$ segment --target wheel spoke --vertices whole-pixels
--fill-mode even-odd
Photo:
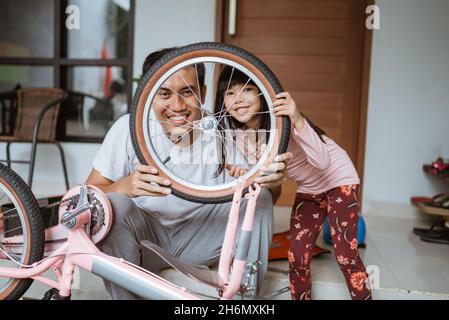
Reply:
[[[0,251],[4,253],[7,257],[15,263],[19,265],[23,265],[21,264],[22,260],[22,257],[23,253],[18,253],[8,252],[5,248],[3,243],[0,243]]]
[[[223,109],[225,110],[221,109],[223,110],[216,112],[218,113],[216,113],[212,115],[218,117],[221,115],[219,114],[225,113],[229,110],[227,109]],[[260,93],[250,98],[251,99],[253,99],[259,96],[263,95],[263,93]],[[250,101],[250,100],[244,100],[243,103],[251,102]],[[268,114],[271,111],[267,111]]]
[[[270,111],[264,111],[260,112],[256,112],[248,113],[246,114],[251,115],[261,114],[270,113]],[[222,118],[227,117],[234,117],[231,115],[226,115],[222,116]]]
[[[0,216],[1,217],[3,217],[6,213],[16,210],[17,212],[17,210],[15,207],[13,208],[1,213]]]
[[[215,136],[216,136],[220,138],[224,144],[226,152],[226,155],[228,155],[227,153],[234,148],[231,147],[233,143],[237,149],[238,150],[242,151],[238,145],[234,140],[235,139],[226,136],[226,134],[222,135],[215,133],[214,132]],[[229,149],[230,148],[232,149]]]
[[[216,64],[217,63],[213,62],[212,65],[210,73],[210,79],[208,84],[206,88],[207,88],[206,93],[204,99],[206,103],[207,101],[208,93],[209,91],[212,96],[214,90],[211,89],[213,88],[212,83],[213,83],[215,78]],[[209,115],[213,112],[213,106],[211,106],[211,108],[212,110],[207,110]],[[213,101],[214,99],[210,100]]]
[[[187,82],[179,71],[177,71],[177,74],[183,81],[188,87],[189,89],[192,93],[198,102],[200,106],[202,105],[201,101],[192,89],[190,85]],[[199,86],[198,89],[199,90],[200,90]],[[197,81],[198,83],[198,80]]]
[[[178,96],[182,98],[186,103],[187,104],[198,109],[202,112],[203,112],[203,109],[195,104],[194,104],[189,101],[184,97],[174,90],[167,86],[165,87],[170,90],[170,91],[174,93]],[[190,89],[192,91],[192,93],[194,92]],[[190,88],[190,86],[188,87]]]
[[[164,121],[156,119],[151,119],[151,118],[148,120],[161,123],[172,124],[172,125],[174,124],[168,121]],[[191,128],[191,126],[184,125],[180,125],[178,124],[175,126],[180,127]]]
[[[235,166],[235,172],[244,177],[255,177],[270,152],[262,142],[270,141],[269,148],[273,149],[278,145],[279,135],[285,132],[284,123],[275,122],[271,96],[275,81],[258,61],[250,59],[251,55],[221,46],[199,46],[185,51],[179,50],[165,61],[164,67],[147,78],[147,85],[138,91],[139,97],[147,99],[147,104],[133,105],[133,111],[137,113],[136,119],[141,120],[142,114],[146,116],[141,123],[131,123],[142,141],[132,141],[141,154],[153,157],[157,168],[173,179],[173,186],[181,196],[185,195],[201,201],[215,201],[222,196],[231,198],[237,174],[231,179],[230,172],[231,166]],[[235,122],[232,118],[241,119],[238,113],[252,119],[251,123],[259,123],[260,129],[252,130],[243,125],[241,129],[233,131]],[[161,84],[159,88],[149,87],[155,83]],[[227,90],[222,100],[222,90]],[[158,112],[156,117],[151,108]],[[282,132],[278,133],[276,123]],[[165,81],[171,77],[174,81]],[[169,141],[162,135],[167,135]]]
[[[5,232],[3,232],[3,235],[6,235],[4,234],[20,229],[24,229],[22,228],[24,227],[20,226],[18,227],[17,227],[13,229],[8,230]]]
[[[226,93],[229,89],[231,83],[232,77],[235,69],[236,68],[232,67],[231,73],[228,81],[226,91],[225,91]],[[212,115],[215,116],[220,113],[223,112],[224,102],[224,97],[221,105],[220,109],[221,110],[216,113]]]
[[[226,91],[225,91],[226,93],[229,89],[231,82],[232,78],[235,68],[233,67],[231,71],[230,77],[228,81]],[[227,111],[227,108],[223,109],[224,105],[224,100],[225,100],[223,96],[223,100],[221,106],[220,111],[216,112],[219,114],[223,112],[223,110],[225,115]],[[214,116],[216,115],[215,113]]]
[[[172,143],[175,144],[176,144],[182,140],[184,136],[185,136],[190,133],[193,129],[194,128],[190,128],[189,130],[176,139],[177,140]],[[165,149],[163,150],[157,155],[160,160],[160,155],[168,150]],[[172,147],[173,146],[169,146],[168,148]],[[166,161],[165,159],[164,161]]]
[[[157,137],[162,135],[166,135],[168,131],[169,132],[171,131],[169,130],[168,130],[166,131],[165,131],[161,133],[159,133],[155,135],[150,137],[150,139],[153,139]],[[174,142],[175,144],[180,141],[176,141],[178,142]],[[194,129],[192,128],[191,128],[190,131]],[[184,133],[183,136],[185,135]]]
[[[202,102],[201,89],[199,81],[198,72],[197,64],[193,65],[195,66],[195,70],[197,82],[198,89],[199,101],[199,102],[202,107]],[[204,79],[203,80],[204,82]]]
[[[171,110],[165,106],[161,104],[155,100],[153,98],[153,102],[154,102],[160,106],[171,112],[172,112],[178,116],[183,117],[180,114]],[[187,122],[193,125],[194,125],[194,123],[186,119],[185,119]]]
[[[8,194],[5,193],[0,199],[0,201]]]

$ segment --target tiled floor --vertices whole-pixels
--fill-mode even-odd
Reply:
[[[380,284],[386,287],[390,287],[427,292],[444,293],[449,295],[449,245],[429,243],[421,241],[418,236],[414,235],[411,231],[415,226],[428,226],[428,224],[407,219],[393,218],[387,218],[377,219],[374,217],[367,217],[367,223],[371,231],[367,237],[373,250],[365,253],[376,255],[385,267],[381,269],[381,276],[392,277],[392,282],[385,282]]]
[[[362,259],[369,268],[378,268],[379,273],[379,290],[374,291],[374,298],[381,299],[449,299],[449,245],[427,243],[422,241],[411,232],[414,226],[429,226],[431,222],[425,222],[421,220],[393,217],[383,214],[379,216],[366,213],[365,218],[367,229],[367,248],[360,250]],[[332,254],[327,254],[314,259],[312,263],[312,268],[314,299],[350,299],[344,284],[344,279]],[[108,299],[109,297],[105,291],[101,280],[97,277],[82,271],[81,276],[80,290],[75,290],[73,299]],[[262,294],[269,294],[281,288],[288,286],[288,279],[286,275],[278,272],[269,272],[267,276]],[[174,271],[165,271],[164,276],[178,284],[210,294],[214,294],[215,290],[196,283]],[[283,231],[288,228],[288,218],[289,210],[280,207],[276,213],[275,232]],[[45,288],[36,282],[29,291],[26,296],[42,297]],[[286,261],[277,261],[270,263],[271,267],[287,270],[288,266]],[[280,299],[290,299],[289,292],[273,298]],[[321,237],[319,244],[326,247]]]
[[[365,220],[367,226],[366,249],[360,249],[361,258],[370,270],[378,270],[380,288],[401,291],[414,291],[428,294],[443,295],[449,297],[449,245],[429,243],[421,241],[412,231],[413,227],[428,227],[433,221],[422,219],[412,219],[374,215],[367,213]],[[318,257],[312,263],[312,277],[319,282],[344,284],[344,279],[333,256],[329,254]],[[287,269],[287,263],[282,261],[271,263],[276,267]],[[319,243],[323,246],[323,240]]]

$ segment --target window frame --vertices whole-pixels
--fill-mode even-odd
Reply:
[[[128,106],[128,112],[131,105],[133,86],[133,66],[134,44],[135,6],[135,0],[130,0],[130,7],[128,21],[127,50],[127,57],[110,59],[98,59],[68,58],[67,52],[68,44],[67,40],[69,31],[65,26],[67,15],[65,11],[68,5],[68,0],[53,0],[54,10],[54,40],[53,57],[46,58],[36,57],[0,57],[0,65],[15,65],[38,66],[44,66],[53,67],[53,87],[65,90],[69,90],[67,82],[67,75],[68,68],[81,66],[85,66],[105,67],[109,66],[126,68],[126,86]],[[65,132],[58,132],[59,140],[65,142],[101,143],[104,137],[67,136]]]

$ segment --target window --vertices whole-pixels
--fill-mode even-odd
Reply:
[[[61,123],[58,133],[59,139],[63,141],[100,142],[112,123],[123,114],[128,112],[128,107],[131,103],[132,83],[134,15],[135,0],[1,0],[0,5],[1,18],[0,23],[0,92],[12,90],[17,86],[26,87],[57,87],[67,90],[70,98],[61,109]],[[74,13],[66,10],[71,5],[79,9],[79,29],[70,29],[66,27],[66,22]],[[80,93],[85,98],[76,100]]]

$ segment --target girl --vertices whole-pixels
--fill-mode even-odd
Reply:
[[[358,253],[357,233],[360,210],[360,204],[358,196],[360,180],[352,162],[345,151],[301,113],[289,93],[284,92],[277,95],[272,107],[276,116],[288,116],[292,124],[288,152],[294,153],[287,165],[289,177],[298,183],[297,195],[292,210],[290,224],[289,265],[291,294],[293,299],[311,299],[311,281],[310,264],[315,241],[323,226],[324,220],[328,215],[335,257],[345,278],[352,299],[371,299],[371,291],[367,285],[368,277],[365,267]],[[231,83],[228,87],[230,72],[226,67],[220,75],[216,108],[215,112],[227,113],[232,117],[228,123],[222,122],[221,125],[233,128],[252,129],[266,128],[268,121],[268,113],[259,113],[269,110],[261,98],[259,89],[251,82],[247,83],[248,77],[234,70]],[[238,174],[241,169],[233,167],[228,169]]]

